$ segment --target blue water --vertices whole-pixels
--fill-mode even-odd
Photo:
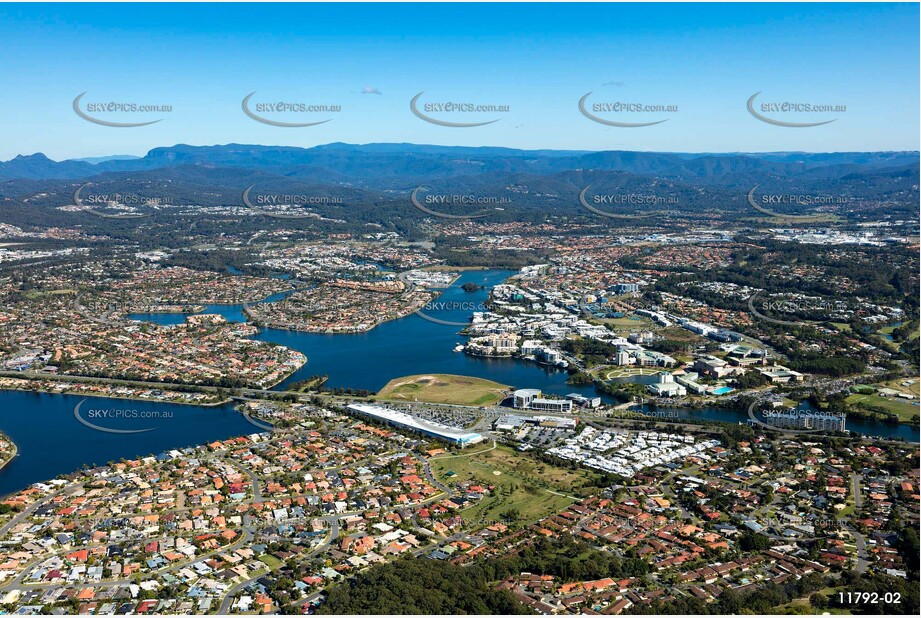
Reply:
[[[191,406],[89,397],[82,411],[96,408],[147,411],[171,411],[172,418],[93,421],[115,429],[157,428],[153,431],[136,434],[103,433],[84,426],[74,418],[73,409],[84,397],[0,390],[0,429],[17,443],[21,454],[0,471],[0,496],[35,483],[79,470],[82,466],[147,455],[257,431],[230,405],[215,407]],[[328,374],[330,387],[349,387],[377,391],[393,378],[422,373],[447,373],[482,377],[515,387],[538,388],[558,396],[573,392],[595,395],[594,386],[568,386],[566,372],[519,360],[473,358],[452,349],[466,338],[458,334],[461,326],[435,323],[415,315],[383,324],[367,333],[350,335],[326,335],[267,329],[260,333],[257,339],[279,343],[306,353],[309,363],[278,387],[315,374]],[[459,286],[468,281],[491,287],[513,273],[509,271],[467,271],[438,299],[439,307],[426,312],[433,318],[467,324],[470,308],[486,301],[489,289],[467,294]],[[865,434],[919,441],[919,431],[906,425],[871,424],[848,421],[848,429]],[[696,410],[659,408],[658,413],[673,412],[680,418],[695,418],[732,423],[747,422],[747,413],[715,408]],[[234,321],[244,321],[241,305],[210,305],[205,309]],[[186,318],[180,314],[138,314],[130,317],[165,324],[178,324]],[[285,295],[281,294],[269,298],[274,301]]]
[[[237,304],[210,304],[205,306],[201,314],[219,314],[229,321],[234,322],[243,322],[247,320],[243,312],[243,305]],[[161,325],[174,325],[184,323],[188,314],[176,313],[137,313],[127,315],[130,319],[155,323]],[[269,296],[261,302],[277,302],[291,292],[281,292]]]
[[[416,374],[443,373],[480,377],[518,388],[538,388],[548,393],[563,395],[574,392],[589,396],[601,396],[606,403],[612,403],[614,399],[596,392],[594,386],[571,386],[566,383],[568,376],[566,371],[520,360],[479,358],[452,351],[455,345],[466,340],[458,332],[469,320],[470,315],[488,299],[489,289],[512,275],[514,270],[465,271],[435,302],[433,308],[425,311],[426,315],[455,325],[436,323],[414,314],[402,319],[385,323],[363,334],[313,334],[275,329],[264,329],[255,337],[260,340],[278,343],[302,352],[308,357],[308,363],[276,388],[284,388],[290,383],[316,375],[328,375],[327,387],[350,387],[376,392],[392,379]],[[919,430],[910,426],[852,421],[847,422],[847,429],[863,434],[891,438],[900,437],[913,442],[921,440]],[[731,423],[748,422],[748,413],[718,408],[706,408],[698,410],[677,409],[678,418],[697,418]],[[210,305],[206,311],[223,315],[230,320],[244,320],[240,306]],[[163,324],[180,323],[185,316],[173,314],[145,314],[130,316]],[[466,282],[477,283],[485,288],[469,294],[460,288]],[[620,378],[616,382],[640,381],[633,378]],[[268,299],[275,300],[284,294]]]
[[[252,425],[229,404],[209,407],[72,395],[0,390],[0,430],[14,440],[20,453],[0,471],[0,496],[23,489],[31,484],[76,471],[85,465],[100,465],[126,458],[158,454],[164,451],[262,431]],[[98,431],[83,425],[74,417],[74,407],[85,399],[80,411],[82,418],[94,424],[112,429],[154,429],[145,433],[117,434]],[[92,417],[94,410],[118,411],[122,418],[106,420]],[[135,410],[144,415],[155,413],[161,418],[125,418]]]
[[[446,289],[425,313],[436,319],[454,324],[436,323],[414,314],[402,319],[387,322],[365,333],[353,334],[318,334],[264,328],[255,339],[281,344],[304,353],[308,359],[307,364],[277,387],[282,388],[293,382],[315,375],[328,375],[328,388],[348,387],[376,392],[394,378],[427,373],[444,373],[480,377],[518,388],[540,388],[545,392],[560,395],[576,392],[585,395],[598,396],[593,386],[573,386],[566,384],[567,371],[521,360],[476,358],[452,350],[467,339],[457,333],[468,323],[472,311],[482,308],[489,295],[489,288],[502,282],[517,271],[484,270],[464,272],[451,286]],[[186,317],[178,314],[131,314],[130,318],[164,324],[180,324]],[[209,305],[205,312],[221,314],[230,321],[243,321],[242,307],[231,305]],[[469,281],[485,287],[474,292],[466,292],[460,287]],[[276,300],[279,294],[267,300]]]
[[[660,415],[667,418],[672,415],[681,419],[695,419],[737,424],[749,422],[747,411],[740,411],[708,407],[697,409],[658,407],[655,411],[644,405],[642,411],[651,415]],[[903,439],[917,444],[921,440],[921,434],[918,429],[904,424],[873,423],[849,418],[846,422],[846,429],[859,434],[892,439]],[[807,408],[811,407],[807,402],[803,402],[799,407]]]

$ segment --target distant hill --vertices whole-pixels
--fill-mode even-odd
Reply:
[[[310,148],[237,144],[210,146],[177,145],[152,149],[142,158],[105,157],[96,164],[79,160],[53,161],[40,153],[0,162],[0,206],[53,209],[71,204],[74,190],[85,182],[92,182],[94,194],[132,193],[190,206],[239,206],[243,189],[251,186],[258,193],[320,195],[340,198],[340,205],[316,206],[315,212],[331,218],[401,227],[421,214],[410,203],[409,194],[418,187],[428,193],[460,194],[503,198],[504,204],[490,210],[491,221],[540,221],[551,213],[564,216],[589,214],[579,203],[579,195],[589,184],[592,195],[625,193],[673,199],[665,206],[628,205],[609,209],[615,214],[703,215],[715,212],[729,213],[736,218],[753,217],[753,210],[747,203],[746,194],[757,185],[759,193],[817,195],[845,198],[836,214],[861,220],[875,211],[906,218],[918,212],[918,152],[796,153],[742,153],[722,154],[609,151],[594,152],[455,147],[406,144],[355,145],[336,143]],[[774,209],[787,214],[810,212],[794,205]],[[463,206],[441,208],[446,214],[470,214]],[[66,224],[69,220],[60,212],[46,223]],[[14,220],[21,224],[33,216],[21,209]]]
[[[92,164],[96,164],[109,161],[118,160],[132,160],[140,158],[140,157],[133,155],[109,155],[111,156],[92,157],[88,157],[73,159],[75,161],[86,162]]]
[[[0,180],[17,179],[81,178],[98,173],[93,165],[84,161],[70,160],[56,162],[48,158],[42,153],[36,153],[32,155],[19,155],[13,159],[5,162],[0,162]]]
[[[918,152],[709,154],[614,151],[588,152],[583,151],[523,150],[495,147],[458,147],[406,144],[379,144],[357,145],[334,143],[311,148],[234,144],[207,146],[178,145],[152,149],[141,159],[119,156],[55,162],[39,153],[0,163],[0,180],[25,179],[64,179],[83,178],[105,172],[131,172],[190,165],[268,170],[278,174],[320,179],[324,176],[372,184],[374,179],[414,181],[491,172],[548,174],[589,169],[620,171],[671,178],[731,184],[741,176],[770,175],[789,178],[802,177],[838,178],[850,174],[904,167],[912,169],[918,165]]]

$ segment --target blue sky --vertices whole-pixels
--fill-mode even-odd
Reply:
[[[198,4],[0,5],[0,85],[0,160],[40,151],[55,159],[114,154],[143,154],[152,147],[176,144],[260,143],[307,147],[332,142],[398,142],[527,148],[604,149],[690,152],[916,150],[919,146],[919,10],[917,4],[822,4],[419,4],[385,5]],[[472,128],[445,127],[422,121],[410,112],[409,100],[423,90],[423,102],[451,101],[509,106],[507,113],[429,115],[464,122],[500,118],[498,123]],[[87,122],[72,112],[73,99],[87,91],[83,103],[112,101],[172,105],[171,113],[96,115],[115,121],[163,120],[147,127],[113,128]],[[285,129],[256,122],[241,112],[241,98],[254,91],[253,103],[276,101],[342,106],[338,114],[264,113],[264,117],[291,122],[334,118],[324,125]],[[746,110],[746,100],[760,90],[759,102],[804,102],[847,106],[845,113],[764,114],[794,122],[836,119],[832,124],[806,128],[780,127],[756,120]],[[606,127],[579,114],[578,100],[591,90],[589,103],[618,101],[678,106],[673,113],[596,114],[607,119],[632,122],[668,118],[667,122],[643,128]]]

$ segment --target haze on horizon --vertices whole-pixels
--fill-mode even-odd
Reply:
[[[727,156],[792,155],[868,153],[917,153],[919,150],[888,150],[818,151],[814,152],[802,151],[763,151],[691,152],[611,149],[603,150],[577,149],[518,148],[496,145],[465,146],[450,144],[383,143],[375,142],[356,144],[340,142],[325,143],[312,146],[294,146],[277,143],[255,144],[164,144],[144,151],[138,154],[104,154],[92,156],[77,156],[59,159],[55,159],[42,152],[26,153],[18,153],[8,159],[0,159],[0,164],[21,157],[30,157],[43,156],[55,162],[78,161],[94,164],[118,160],[127,160],[142,159],[155,149],[173,149],[178,147],[189,146],[193,148],[218,148],[232,146],[255,146],[271,148],[326,148],[339,146],[356,150],[385,146],[393,146],[395,152],[416,149],[434,148],[453,149],[480,149],[486,151],[496,149],[503,149],[515,152],[577,153],[610,152],[614,151],[629,152],[641,152],[653,154],[685,155],[691,157],[718,156]]]

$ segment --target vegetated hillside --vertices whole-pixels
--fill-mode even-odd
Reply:
[[[413,558],[405,558],[369,569],[333,587],[325,603],[320,606],[317,613],[345,615],[392,614],[429,614],[434,615],[467,614],[529,614],[529,610],[508,592],[492,589],[476,569],[468,569],[437,560]]]
[[[496,200],[478,205],[443,203],[435,210],[452,215],[488,213],[487,223],[518,221],[537,223],[558,217],[570,221],[599,221],[599,215],[580,205],[579,195],[589,184],[585,199],[630,195],[630,202],[593,201],[603,213],[616,215],[656,215],[645,223],[711,221],[713,216],[752,223],[766,217],[749,206],[747,193],[757,186],[757,196],[822,196],[830,207],[791,202],[772,204],[770,210],[782,214],[834,216],[856,222],[880,217],[909,218],[918,212],[918,153],[850,153],[686,154],[613,151],[587,153],[571,151],[530,151],[496,148],[470,148],[392,144],[351,145],[337,144],[308,148],[231,144],[205,147],[182,145],[152,149],[144,158],[106,160],[95,165],[77,160],[55,162],[42,155],[22,156],[0,164],[0,222],[23,226],[68,226],[79,224],[82,217],[58,209],[73,203],[73,190],[90,181],[86,194],[135,195],[173,205],[195,207],[240,206],[242,189],[253,186],[253,194],[324,196],[337,199],[310,208],[318,216],[350,223],[354,233],[368,232],[367,225],[380,226],[380,231],[412,230],[427,216],[409,202],[410,191],[423,186],[423,193],[460,194]],[[179,208],[139,208],[156,223],[180,213]],[[313,226],[321,233],[336,226],[328,222]],[[93,222],[94,231],[107,232],[102,222]]]
[[[469,175],[448,176],[434,169],[424,178],[367,179],[353,183],[322,168],[293,167],[289,169],[217,167],[186,164],[174,167],[134,172],[107,172],[77,180],[25,179],[0,182],[0,206],[5,206],[3,222],[18,224],[28,223],[28,213],[13,221],[8,210],[16,205],[44,211],[41,216],[33,211],[33,224],[69,225],[67,216],[49,217],[53,210],[73,203],[73,192],[85,182],[92,184],[83,191],[87,195],[135,195],[177,205],[202,206],[242,206],[241,192],[251,186],[253,195],[299,195],[335,198],[332,203],[313,206],[311,210],[326,217],[386,225],[397,216],[419,220],[421,213],[410,204],[409,194],[420,186],[420,201],[430,194],[463,195],[491,198],[499,201],[482,205],[444,203],[436,209],[453,215],[490,212],[490,221],[539,221],[548,216],[592,216],[579,203],[580,192],[590,185],[585,197],[590,203],[595,196],[622,195],[663,201],[597,202],[600,210],[623,214],[673,213],[679,216],[718,212],[733,218],[763,217],[748,205],[747,194],[757,184],[756,201],[763,195],[803,195],[825,196],[841,202],[830,209],[835,215],[860,218],[874,215],[876,210],[895,217],[907,217],[918,210],[917,172],[909,168],[871,170],[831,180],[821,180],[807,177],[785,178],[767,175],[726,184],[710,183],[691,178],[677,179],[621,171],[590,169],[542,174],[527,172],[487,172]],[[816,206],[786,203],[771,205],[772,210],[788,214],[815,214]],[[151,208],[149,215],[171,211]]]
[[[398,144],[374,144],[364,145],[332,144],[310,148],[237,144],[198,146],[180,145],[154,148],[143,157],[134,159],[110,159],[94,164],[78,160],[55,162],[40,154],[21,156],[0,164],[0,179],[79,178],[106,172],[133,172],[187,165],[271,170],[277,173],[284,169],[301,168],[304,177],[324,171],[331,175],[363,179],[402,178],[411,179],[468,175],[490,172],[547,174],[588,169],[612,170],[677,179],[692,179],[727,182],[761,176],[834,178],[849,174],[917,165],[918,153],[836,153],[694,154],[617,151],[590,152],[537,150],[531,151],[489,147],[476,148]]]

